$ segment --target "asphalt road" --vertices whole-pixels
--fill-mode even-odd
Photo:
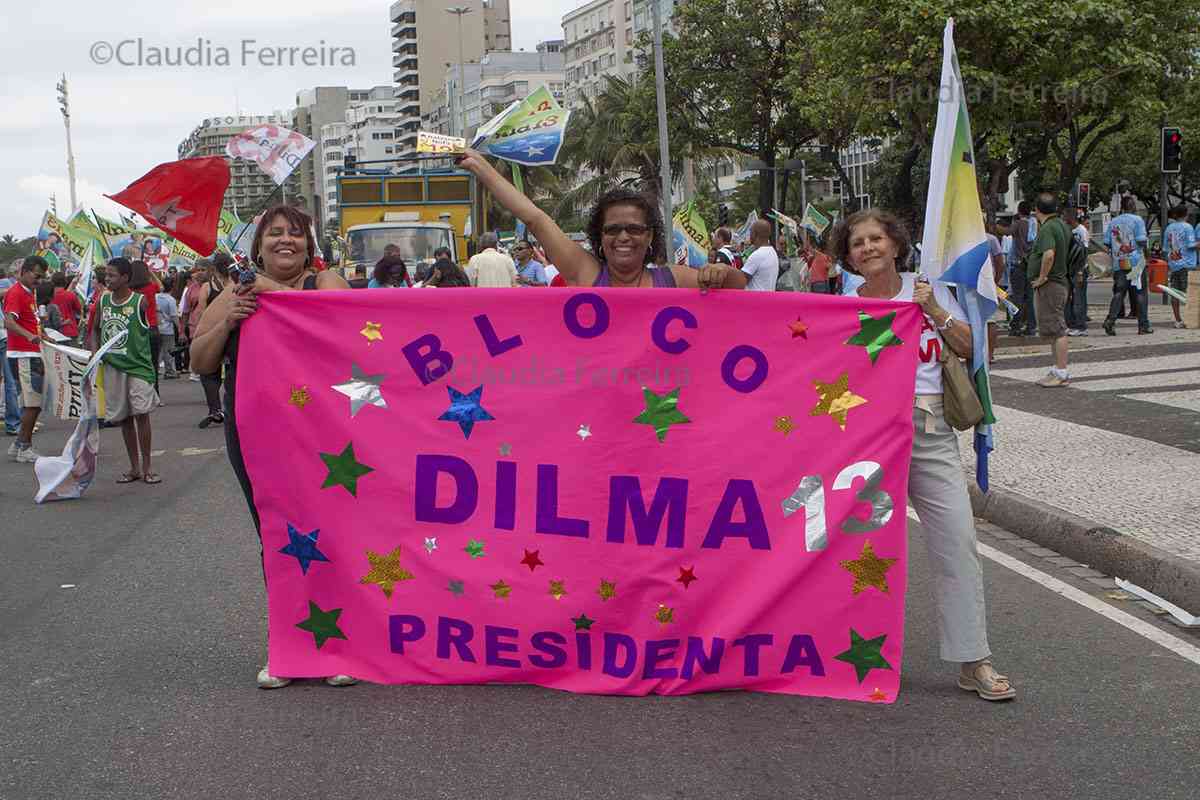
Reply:
[[[162,485],[115,485],[125,463],[118,431],[104,431],[101,475],[84,500],[35,507],[30,466],[0,463],[0,799],[38,798],[468,798],[758,798],[847,797],[1194,798],[1200,767],[1200,666],[1003,567],[985,559],[992,642],[1000,669],[1012,676],[1021,694],[1013,704],[989,704],[956,688],[953,667],[938,662],[928,569],[914,523],[902,693],[891,706],[736,692],[672,698],[623,698],[574,695],[531,687],[389,687],[364,684],[342,690],[305,682],[273,693],[256,690],[253,680],[265,648],[265,602],[252,527],[223,452],[221,431],[195,429],[203,413],[198,383],[165,382],[166,406],[154,417]],[[52,422],[37,440],[43,453],[62,446],[67,423]],[[1196,645],[1200,636],[1160,625]]]

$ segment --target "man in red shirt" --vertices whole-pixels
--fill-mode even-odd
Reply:
[[[47,262],[39,256],[31,256],[24,259],[17,281],[4,295],[3,308],[4,324],[9,335],[7,358],[11,360],[22,410],[20,426],[16,441],[9,447],[8,454],[20,463],[34,463],[39,455],[32,447],[33,430],[41,410],[44,372],[40,346],[40,332],[34,288],[47,272]]]
[[[60,311],[63,321],[61,333],[75,340],[79,335],[79,324],[82,313],[82,305],[78,295],[67,289],[67,278],[62,272],[53,275],[51,282],[54,287],[52,302]]]

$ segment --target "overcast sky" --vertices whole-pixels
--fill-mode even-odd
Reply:
[[[100,195],[119,191],[157,164],[177,159],[177,146],[203,118],[234,113],[265,114],[293,107],[296,91],[320,85],[372,86],[392,83],[390,2],[383,0],[289,0],[285,3],[255,3],[248,0],[154,0],[26,2],[9,1],[0,17],[0,34],[4,41],[0,92],[0,202],[0,234],[11,233],[19,239],[33,234],[53,192],[61,216],[66,216],[70,205],[66,163],[65,134],[54,90],[61,73],[67,73],[71,100],[73,143],[80,205],[113,217],[117,207]],[[584,0],[511,0],[513,48],[532,50],[538,41],[561,37],[561,16]],[[214,62],[211,67],[122,66],[114,60],[98,65],[120,41],[141,38],[144,61],[150,61],[152,48],[197,49]],[[340,49],[330,66],[261,66],[259,52],[269,48],[322,47]],[[127,46],[120,51],[125,61],[137,60],[136,46]],[[353,48],[355,66],[340,65],[346,48]],[[243,66],[243,40],[255,40],[247,47],[249,64]],[[218,66],[223,47],[228,52],[229,66]]]

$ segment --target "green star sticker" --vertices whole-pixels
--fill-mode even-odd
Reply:
[[[581,613],[578,617],[571,619],[575,626],[575,631],[584,630],[589,630],[595,622],[595,620],[588,618],[585,613]]]
[[[882,669],[893,670],[892,666],[885,660],[881,653],[881,649],[887,637],[883,635],[869,640],[865,639],[852,628],[850,629],[851,645],[849,650],[835,656],[835,659],[854,665],[857,674],[858,682],[861,684],[871,669]]]
[[[332,609],[328,611],[324,611],[315,603],[309,600],[309,617],[296,625],[300,629],[308,631],[314,635],[316,647],[319,650],[329,638],[335,638],[344,640],[348,638],[340,629],[336,623],[343,609]]]
[[[328,470],[328,474],[321,488],[327,488],[338,485],[343,486],[352,496],[357,497],[357,480],[375,469],[358,462],[355,457],[352,442],[347,444],[343,451],[339,454],[319,453]]]
[[[892,331],[891,326],[896,316],[896,312],[891,312],[878,319],[874,318],[862,311],[859,311],[860,332],[846,341],[847,345],[865,346],[871,362],[874,365],[879,355],[885,347],[902,345],[903,341]]]
[[[643,386],[643,393],[646,409],[633,420],[634,423],[650,425],[654,427],[657,439],[660,443],[664,442],[670,425],[691,422],[691,420],[682,414],[677,407],[680,388],[676,388],[661,396]]]
[[[480,558],[485,556],[484,549],[484,542],[472,539],[468,543],[464,550],[469,554],[471,558]]]
[[[448,590],[456,596],[462,596],[464,593],[464,582],[461,580],[452,580],[449,581]]]

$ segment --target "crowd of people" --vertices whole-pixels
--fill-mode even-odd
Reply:
[[[697,268],[674,264],[658,204],[638,192],[618,188],[599,198],[589,216],[585,243],[578,243],[477,154],[468,152],[460,161],[530,232],[505,252],[495,234],[485,232],[464,269],[445,247],[412,273],[395,246],[387,248],[370,276],[367,289],[579,286],[806,291],[915,302],[925,313],[913,411],[913,446],[908,495],[923,523],[934,576],[942,658],[960,665],[956,684],[990,701],[1015,697],[1012,681],[992,666],[974,524],[955,434],[944,415],[941,354],[944,348],[964,359],[973,353],[973,332],[953,290],[918,279],[919,249],[902,222],[884,210],[868,209],[849,215],[821,236],[813,231],[775,233],[766,219],[751,224],[747,242],[736,242],[728,227],[714,231],[707,265]],[[160,482],[151,465],[151,415],[160,404],[159,381],[185,376],[200,383],[207,411],[199,428],[222,427],[228,456],[261,539],[251,480],[244,465],[235,412],[239,325],[256,311],[260,293],[350,288],[345,278],[320,264],[310,222],[302,210],[281,205],[262,214],[245,266],[220,252],[185,269],[151,270],[137,252],[123,253],[95,272],[90,302],[85,306],[74,282],[35,255],[16,262],[0,285],[4,309],[3,370],[6,434],[15,438],[8,452],[19,462],[34,462],[43,377],[40,343],[43,335],[91,349],[118,339],[104,359],[105,425],[121,427],[130,465],[117,482]],[[992,269],[1012,301],[1007,323],[1013,336],[1035,333],[1052,342],[1055,364],[1042,386],[1067,385],[1067,337],[1087,334],[1087,251],[1089,232],[1073,208],[1060,217],[1057,197],[1048,193],[1020,206],[1013,222],[989,229]],[[1104,327],[1109,334],[1127,296],[1142,333],[1149,333],[1139,259],[1148,259],[1146,228],[1127,201],[1126,212],[1112,221],[1104,235],[1114,263],[1114,295]],[[1200,232],[1187,222],[1186,209],[1175,209],[1165,237],[1173,288],[1186,288],[1187,270],[1196,269]],[[275,689],[291,682],[263,666],[257,685]],[[352,676],[328,677],[331,685],[352,685]]]

